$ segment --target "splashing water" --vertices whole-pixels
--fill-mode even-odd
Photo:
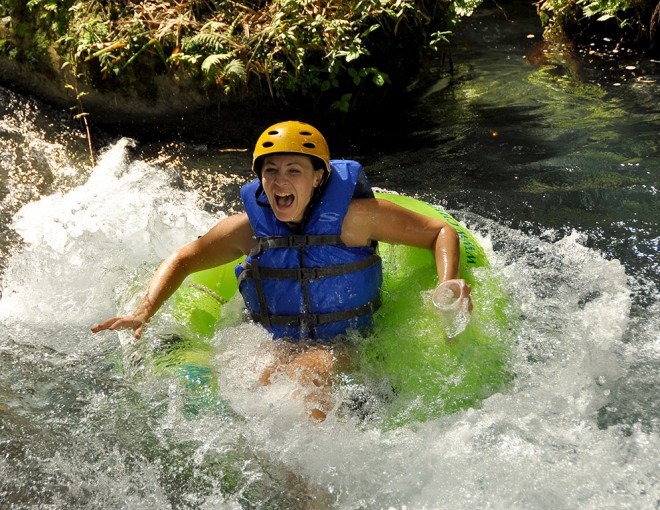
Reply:
[[[479,237],[519,316],[512,361],[513,384],[470,409],[386,431],[373,419],[389,402],[368,397],[387,394],[388,387],[337,386],[337,406],[322,424],[311,424],[304,416],[296,385],[282,377],[266,388],[255,383],[261,371],[277,355],[262,328],[242,322],[240,299],[224,307],[232,318],[208,343],[203,370],[172,373],[157,370],[149,355],[169,348],[156,331],[170,327],[167,308],[153,323],[137,356],[127,334],[89,334],[91,324],[132,307],[159,261],[177,247],[204,232],[236,204],[239,183],[249,175],[249,158],[230,159],[207,148],[167,142],[153,157],[137,156],[129,140],[108,144],[97,167],[89,170],[85,136],[42,105],[0,89],[1,246],[2,294],[0,301],[0,500],[2,508],[341,508],[657,509],[660,501],[658,369],[660,359],[657,212],[657,64],[640,62],[647,72],[617,87],[595,86],[599,76],[582,84],[531,61],[526,34],[541,33],[532,4],[521,2],[534,15],[520,20],[511,3],[475,13],[454,46],[455,80],[442,79],[428,91],[405,129],[386,129],[349,143],[348,155],[370,145],[363,161],[373,184],[443,202]],[[360,413],[347,412],[342,402],[365,402]]]
[[[437,310],[437,315],[439,323],[449,339],[454,338],[464,331],[470,320],[469,303],[465,300],[461,301],[457,298],[460,296],[460,288],[449,287],[445,285],[440,285],[433,293],[431,299],[432,303]]]
[[[92,336],[88,326],[126,306],[142,292],[150,271],[174,248],[204,232],[224,215],[203,212],[197,194],[173,188],[169,173],[128,156],[129,141],[123,140],[108,148],[85,184],[29,202],[14,215],[11,227],[23,238],[23,247],[8,258],[0,307],[0,426],[4,436],[0,466],[0,498],[17,508],[33,504],[78,508],[253,508],[304,508],[314,504],[321,508],[655,508],[658,500],[658,412],[643,393],[654,385],[659,351],[657,302],[642,313],[633,313],[635,286],[620,263],[585,247],[580,232],[555,241],[527,236],[474,215],[465,216],[470,227],[499,249],[490,249],[490,258],[523,316],[514,351],[515,384],[507,393],[490,396],[479,407],[388,432],[336,409],[323,424],[312,424],[304,417],[294,383],[283,379],[266,388],[256,385],[258,374],[274,355],[272,343],[261,328],[238,320],[219,331],[210,343],[215,352],[212,362],[220,401],[189,411],[190,385],[175,376],[129,375],[124,371],[124,353],[114,333]]]

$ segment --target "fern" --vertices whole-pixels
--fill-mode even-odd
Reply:
[[[219,34],[209,33],[200,33],[185,41],[184,46],[184,51],[189,51],[198,48],[203,48],[208,51],[218,54],[224,50],[225,42],[225,38]]]
[[[207,76],[210,75],[212,70],[220,65],[224,61],[228,60],[232,55],[229,53],[222,53],[220,54],[212,54],[205,58],[201,65],[201,69]]]
[[[233,81],[244,81],[247,76],[245,66],[241,60],[237,59],[233,59],[226,65],[223,71],[224,72],[224,76]]]

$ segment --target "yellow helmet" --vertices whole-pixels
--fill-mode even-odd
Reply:
[[[269,154],[280,153],[294,153],[303,154],[315,157],[322,161],[326,172],[326,177],[331,173],[329,149],[326,141],[320,131],[308,124],[297,121],[285,121],[271,126],[263,132],[257,141],[253,154],[252,170],[261,178],[261,162],[263,157]]]

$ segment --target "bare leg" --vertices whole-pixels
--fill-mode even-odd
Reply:
[[[297,380],[303,388],[304,394],[303,400],[306,408],[312,418],[319,421],[324,421],[333,404],[331,395],[332,383],[334,377],[335,361],[334,357],[328,348],[318,347],[310,347],[310,348],[294,356],[285,369],[290,379]]]
[[[336,370],[336,359],[330,346],[324,345],[281,344],[276,361],[262,372],[260,379],[261,384],[266,385],[271,384],[271,377],[279,372],[285,373],[290,380],[298,382],[302,388],[295,396],[303,395],[303,401],[306,409],[312,419],[319,421],[324,421],[333,404],[331,393],[332,385]]]

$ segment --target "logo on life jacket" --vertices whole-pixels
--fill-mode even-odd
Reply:
[[[318,221],[325,222],[335,222],[339,220],[341,216],[337,213],[331,212],[324,212],[319,216]]]

